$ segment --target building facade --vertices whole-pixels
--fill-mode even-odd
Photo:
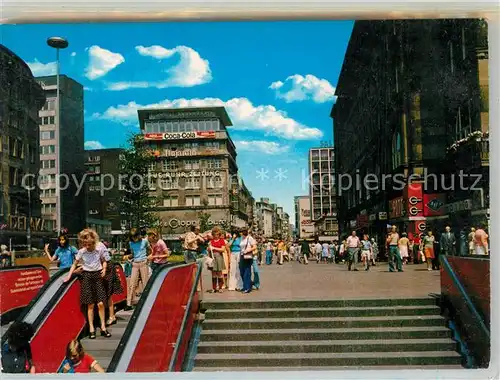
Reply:
[[[478,56],[478,20],[448,20],[356,21],[353,29],[336,89],[337,100],[331,112],[334,123],[337,174],[351,177],[354,185],[346,188],[346,184],[337,184],[342,235],[354,230],[377,236],[382,250],[385,245],[380,243],[385,236],[387,224],[395,225],[412,235],[421,234],[430,229],[439,233],[450,221],[445,204],[454,196],[467,197],[470,193],[458,195],[456,182],[450,187],[451,174],[457,170],[456,160],[458,156],[447,153],[464,135],[475,134],[480,141],[463,145],[474,146],[476,167],[482,167],[481,157],[485,157],[486,147],[484,106],[481,106],[480,63]],[[468,152],[463,150],[459,157],[465,158]],[[464,227],[455,223],[456,230]]]
[[[313,238],[315,234],[315,230],[311,215],[311,202],[309,196],[297,196],[294,198],[295,208],[295,228],[296,234],[299,239],[308,239]]]
[[[322,147],[320,148],[312,148],[309,152],[309,162],[310,196],[312,219],[315,226],[316,234],[319,240],[338,240],[338,236],[337,195],[335,183],[335,152],[333,147]]]
[[[39,146],[38,111],[45,102],[45,95],[41,87],[36,81],[29,67],[21,58],[4,46],[0,44],[0,200],[0,244],[4,244],[15,249],[22,249],[32,244],[39,247],[43,245],[43,238],[50,235],[51,227],[49,222],[41,217],[40,189],[36,184],[36,178],[39,168]],[[27,240],[28,224],[31,230],[31,241]]]
[[[238,168],[236,162],[236,149],[226,127],[233,125],[224,107],[207,107],[209,108],[169,109],[151,109],[138,111],[140,126],[146,143],[155,153],[157,160],[150,168],[151,185],[152,192],[157,198],[157,206],[155,210],[159,219],[163,236],[166,240],[175,241],[193,225],[199,225],[201,218],[208,213],[207,227],[219,225],[226,229],[248,226],[253,217],[253,198],[238,174]]]
[[[85,155],[84,150],[84,114],[83,85],[65,75],[60,75],[60,96],[59,103],[60,111],[58,120],[57,87],[57,76],[36,77],[37,81],[42,87],[46,96],[46,103],[39,112],[40,144],[40,178],[45,187],[41,194],[42,206],[42,214],[49,222],[52,229],[57,230],[59,219],[61,230],[67,230],[70,235],[77,234],[85,225],[85,196],[83,191],[78,192],[78,186],[73,178],[77,178],[79,182],[83,180]],[[58,192],[58,181],[60,184]]]
[[[258,224],[258,230],[257,234],[262,237],[268,239],[273,238],[275,234],[273,227],[274,217],[274,210],[269,202],[269,199],[265,198],[262,198],[258,201],[256,201],[256,209]]]
[[[98,232],[100,236],[109,241],[112,240],[113,244],[117,243],[119,239],[118,237],[124,233],[127,226],[126,216],[121,214],[119,206],[120,206],[121,192],[119,186],[119,162],[124,149],[118,148],[110,149],[89,150],[85,151],[86,195],[86,223],[88,227],[94,226]]]

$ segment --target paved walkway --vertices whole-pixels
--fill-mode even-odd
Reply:
[[[312,262],[306,265],[295,262],[281,265],[260,265],[261,289],[248,294],[243,294],[226,290],[221,294],[210,294],[205,291],[211,288],[211,274],[205,268],[202,280],[204,292],[203,301],[226,301],[249,300],[253,301],[276,300],[296,300],[307,299],[311,300],[332,299],[380,298],[396,297],[394,298],[425,297],[432,293],[440,294],[440,271],[427,271],[426,264],[404,266],[404,272],[388,272],[388,263],[378,264],[367,272],[361,269],[361,264],[358,272],[348,272],[346,264],[319,264]]]

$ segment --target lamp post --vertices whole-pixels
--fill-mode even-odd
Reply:
[[[28,198],[28,206],[27,225],[27,243],[28,251],[31,251],[31,183],[29,183],[27,188]]]
[[[60,77],[60,66],[59,53],[60,49],[64,49],[68,47],[68,41],[61,37],[50,37],[47,41],[48,46],[56,49],[56,105],[56,118],[55,116],[56,124],[56,142],[57,150],[56,161],[57,171],[59,175],[61,170],[60,164],[61,160],[60,159],[61,152],[60,151]],[[62,224],[61,215],[62,215],[61,208],[61,199],[60,188],[57,180],[56,183],[56,223],[57,233],[59,234],[61,230],[61,222]]]

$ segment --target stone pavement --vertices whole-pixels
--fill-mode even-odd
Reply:
[[[426,297],[430,294],[440,294],[440,271],[427,271],[426,264],[412,265],[404,265],[404,272],[388,272],[388,263],[379,263],[367,272],[362,269],[359,263],[358,272],[348,272],[346,264],[318,264],[314,261],[306,265],[295,262],[286,262],[281,266],[275,264],[259,266],[261,282],[260,290],[245,294],[225,290],[223,294],[211,294],[206,292],[211,286],[211,273],[203,268],[202,284],[204,292],[202,297],[203,301],[245,301],[288,300],[302,300],[382,298],[405,298]]]

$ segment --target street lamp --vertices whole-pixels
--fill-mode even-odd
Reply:
[[[50,37],[47,41],[48,46],[56,49],[56,87],[57,85],[56,94],[56,130],[57,130],[56,137],[57,154],[56,159],[57,171],[59,175],[61,170],[60,165],[60,154],[61,156],[60,147],[60,79],[59,77],[60,73],[60,69],[59,50],[64,49],[68,47],[68,41],[61,37]],[[57,213],[56,223],[57,233],[59,234],[61,230],[61,222],[62,224],[61,215],[62,215],[61,208],[61,199],[60,188],[56,180],[56,215]]]

